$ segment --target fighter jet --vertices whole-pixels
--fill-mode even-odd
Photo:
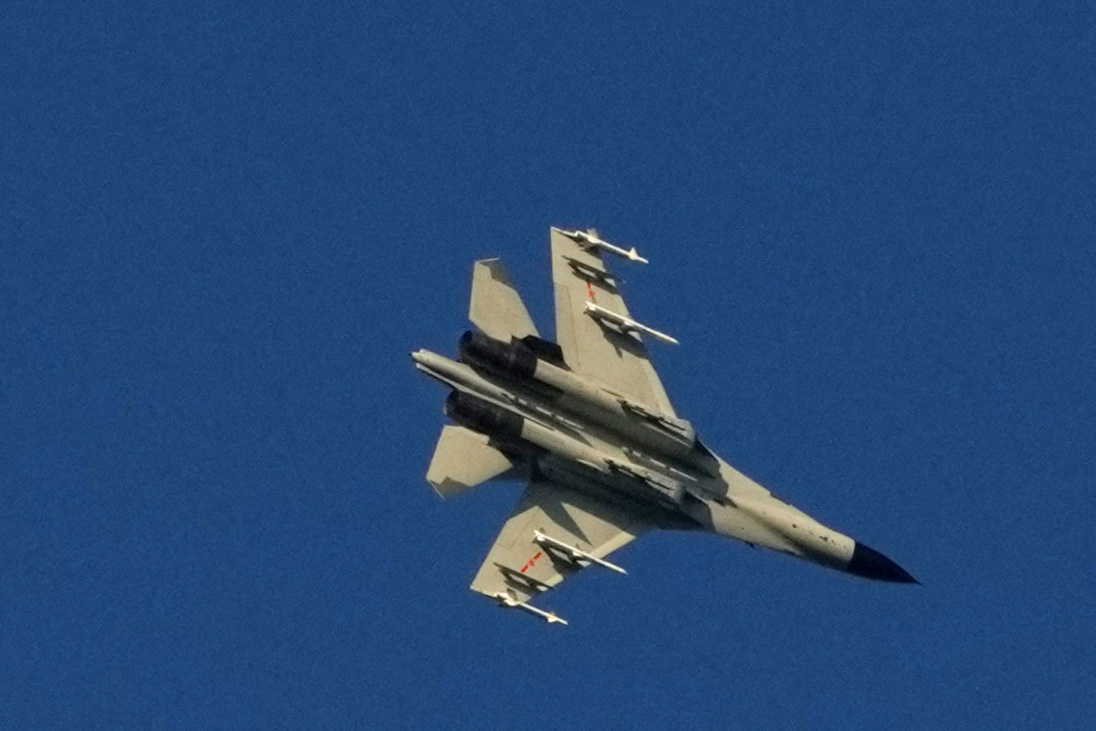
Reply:
[[[499,259],[480,260],[474,264],[469,318],[475,327],[459,338],[456,361],[425,349],[411,353],[416,368],[450,388],[443,411],[456,424],[444,425],[425,478],[442,498],[449,498],[494,478],[522,478],[529,482],[470,586],[505,607],[521,609],[550,623],[567,622],[544,607],[540,596],[587,566],[626,573],[608,556],[652,528],[708,531],[870,579],[917,584],[911,575],[879,552],[823,524],[780,499],[712,452],[699,438],[692,424],[676,414],[648,356],[644,338],[677,344],[673,337],[633,319],[605,262],[606,254],[645,263],[636,251],[604,242],[594,230],[571,231],[553,227],[550,231],[551,263],[555,297],[556,341],[543,339]]]

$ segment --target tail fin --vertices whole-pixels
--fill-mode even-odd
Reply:
[[[446,498],[459,494],[472,487],[503,474],[513,467],[513,463],[507,456],[490,445],[487,436],[460,426],[444,426],[427,473],[427,480],[441,497]]]
[[[498,340],[509,342],[512,337],[519,339],[528,335],[539,336],[538,332],[525,306],[498,258],[476,262],[474,267],[469,319],[484,333]]]

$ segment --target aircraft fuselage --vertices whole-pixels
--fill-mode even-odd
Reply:
[[[842,571],[884,581],[915,582],[912,577],[891,560],[782,501],[708,450],[698,439],[690,422],[648,411],[604,387],[569,371],[553,354],[551,342],[501,343],[479,333],[470,333],[460,340],[461,362],[422,349],[411,355],[418,369],[453,389],[446,403],[446,413],[459,424],[487,437],[502,451],[519,458],[528,469],[540,471],[572,487],[644,512],[660,527],[703,530],[776,550]]]

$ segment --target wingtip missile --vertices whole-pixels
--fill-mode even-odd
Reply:
[[[590,231],[575,230],[571,231],[552,227],[556,230],[574,240],[583,248],[587,249],[594,248],[599,248],[614,254],[622,258],[626,258],[635,262],[647,264],[649,260],[641,256],[634,245],[631,249],[625,249],[602,239]]]
[[[501,606],[520,609],[543,619],[550,624],[555,623],[559,623],[566,626],[568,622],[554,613],[536,607],[526,602],[519,601],[508,593],[500,592],[492,596],[498,601]]]

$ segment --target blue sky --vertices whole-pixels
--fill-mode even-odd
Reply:
[[[901,7],[639,2],[626,9],[573,2],[536,3],[54,4],[11,2],[0,9],[0,706],[3,727],[330,728],[391,727],[1086,727],[1096,714],[1094,306],[1096,201],[1096,19],[1091,5],[927,3]],[[472,260],[503,256],[543,331],[552,331],[546,231],[550,225],[595,225],[608,237],[640,247],[650,266],[619,265],[633,313],[682,341],[653,353],[672,400],[716,451],[796,505],[898,560],[923,586],[873,584],[713,537],[659,532],[617,553],[629,577],[589,572],[543,600],[572,622],[563,629],[493,607],[466,588],[520,486],[494,484],[443,504],[422,479],[440,425],[443,390],[415,373],[406,354],[420,346],[451,353],[464,328]]]

